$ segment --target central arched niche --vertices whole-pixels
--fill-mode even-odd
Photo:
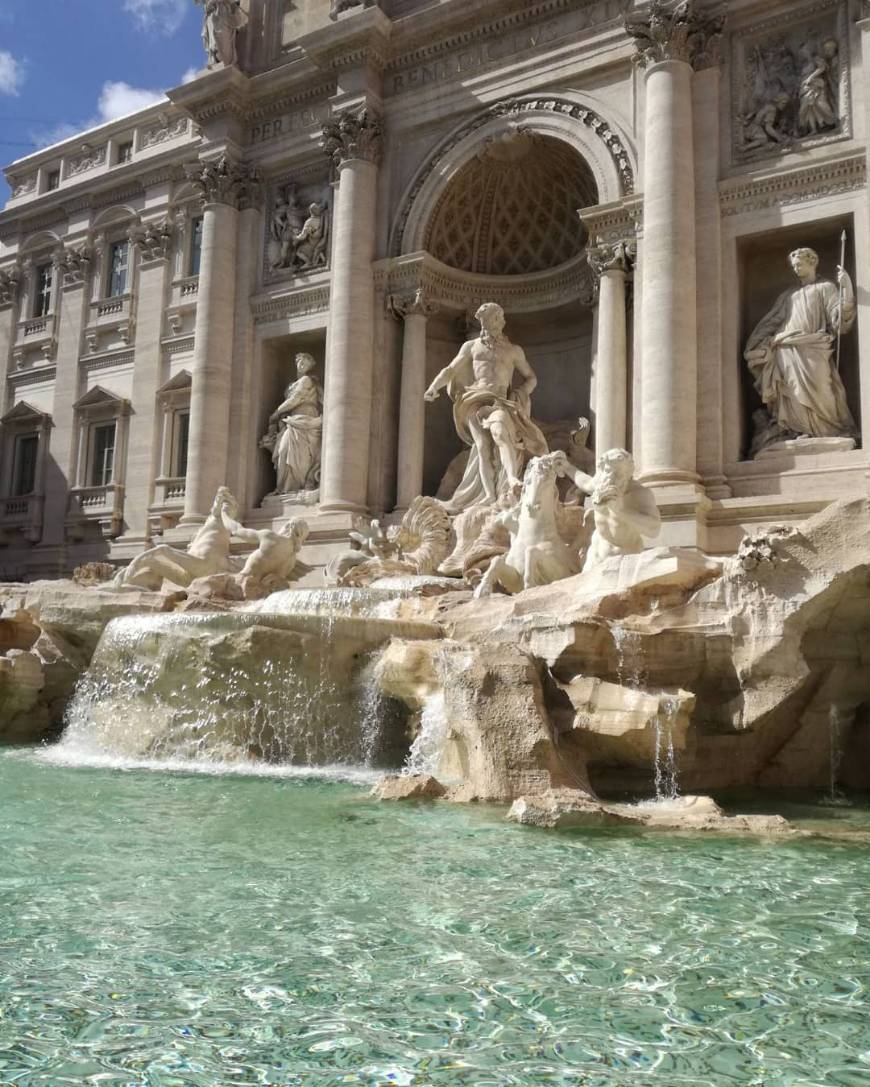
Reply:
[[[443,264],[468,275],[469,298],[482,300],[487,290],[482,276],[493,286],[502,278],[514,287],[528,276],[530,289],[545,274],[579,259],[587,241],[577,210],[598,204],[599,192],[593,172],[581,154],[565,140],[516,127],[489,139],[451,178],[435,201],[422,233],[423,248]],[[580,302],[543,298],[540,310],[507,311],[507,335],[524,350],[540,382],[533,396],[533,415],[542,425],[566,422],[591,414],[592,309]],[[424,492],[434,494],[452,458],[465,449],[455,432],[449,399],[443,396],[426,410]],[[455,356],[463,339],[455,315],[443,311],[428,322],[427,382]]]
[[[578,209],[598,204],[598,191],[592,172],[581,156],[567,144],[554,138],[518,129],[494,138],[456,173],[437,202],[426,230],[424,248],[434,257],[459,271],[487,275],[523,275],[550,270],[580,254],[586,241],[577,216]]]

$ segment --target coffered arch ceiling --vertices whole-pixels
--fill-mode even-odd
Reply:
[[[466,272],[493,275],[520,275],[552,269],[580,254],[586,240],[576,211],[599,202],[596,181],[588,165],[575,149],[556,138],[522,130],[509,132],[491,140],[457,172],[438,200],[426,228],[425,247],[430,254],[450,267]]]

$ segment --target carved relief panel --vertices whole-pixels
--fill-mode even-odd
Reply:
[[[848,34],[845,5],[830,3],[809,6],[791,12],[786,20],[781,15],[738,31],[732,37],[732,157],[735,162],[765,159],[851,136]]]
[[[325,269],[329,266],[331,210],[328,195],[330,190],[324,181],[302,184],[286,178],[276,182],[269,188],[266,207],[263,279],[266,283],[303,276]]]

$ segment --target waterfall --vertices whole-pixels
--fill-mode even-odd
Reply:
[[[659,698],[659,707],[654,720],[653,775],[656,802],[672,801],[679,796],[677,764],[674,743],[674,725],[680,709],[679,700],[664,691],[648,691],[651,695]],[[615,624],[610,627],[616,655],[617,682],[631,690],[641,691],[645,686],[647,678],[643,662],[643,648],[642,637],[639,632]]]
[[[396,706],[379,696],[371,674],[374,657],[391,638],[433,638],[441,635],[434,625],[373,616],[371,611],[387,602],[379,599],[365,611],[364,600],[341,601],[309,593],[295,612],[286,598],[281,611],[249,611],[132,616],[114,620],[105,630],[88,672],[82,677],[67,714],[67,726],[57,750],[60,757],[82,759],[110,756],[135,760],[208,762],[232,765],[399,767],[408,748],[404,724]]]
[[[444,690],[440,689],[426,698],[421,714],[419,730],[410,750],[405,766],[405,773],[417,775],[437,775],[447,733],[447,719]]]
[[[673,723],[679,711],[679,703],[674,698],[664,698],[655,720],[655,744],[654,777],[656,801],[675,800],[679,794],[677,779],[677,771],[673,737]]]
[[[829,740],[828,759],[828,773],[829,777],[828,794],[824,801],[827,806],[847,806],[850,802],[840,789],[838,785],[840,767],[844,756],[843,737],[844,715],[839,706],[831,704],[828,715],[828,736]]]

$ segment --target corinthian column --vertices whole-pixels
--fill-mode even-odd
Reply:
[[[332,274],[324,399],[324,437],[321,482],[321,508],[355,512],[366,510],[371,416],[374,327],[374,290],[372,264],[375,254],[376,209],[378,166],[382,150],[382,125],[378,116],[365,107],[340,113],[324,125],[322,146],[332,160],[338,176],[333,225]]]
[[[665,483],[696,482],[697,357],[695,231],[695,185],[692,106],[692,69],[703,61],[708,47],[721,31],[722,18],[712,19],[698,12],[694,0],[669,5],[655,0],[642,18],[626,17],[626,31],[636,39],[636,62],[646,70],[644,149],[644,237],[642,299],[642,378],[643,416],[640,449],[641,468],[644,480]]]
[[[422,492],[424,456],[427,329],[428,318],[437,312],[437,307],[426,298],[423,290],[418,290],[413,296],[391,298],[391,305],[394,313],[404,321],[398,449],[397,511],[405,511]]]
[[[258,180],[256,172],[223,156],[215,161],[197,163],[187,168],[188,177],[199,187],[204,209],[201,260],[197,300],[191,396],[189,451],[183,524],[202,523],[209,510],[217,488],[225,483],[228,464],[230,395],[233,352],[237,246],[240,207],[247,205],[256,195]]]
[[[636,249],[635,242],[620,241],[600,244],[587,250],[589,264],[599,280],[599,289],[596,360],[595,446],[596,458],[609,449],[625,447],[627,442],[627,417],[628,403],[627,372],[628,368],[626,302],[626,284],[632,268]]]

